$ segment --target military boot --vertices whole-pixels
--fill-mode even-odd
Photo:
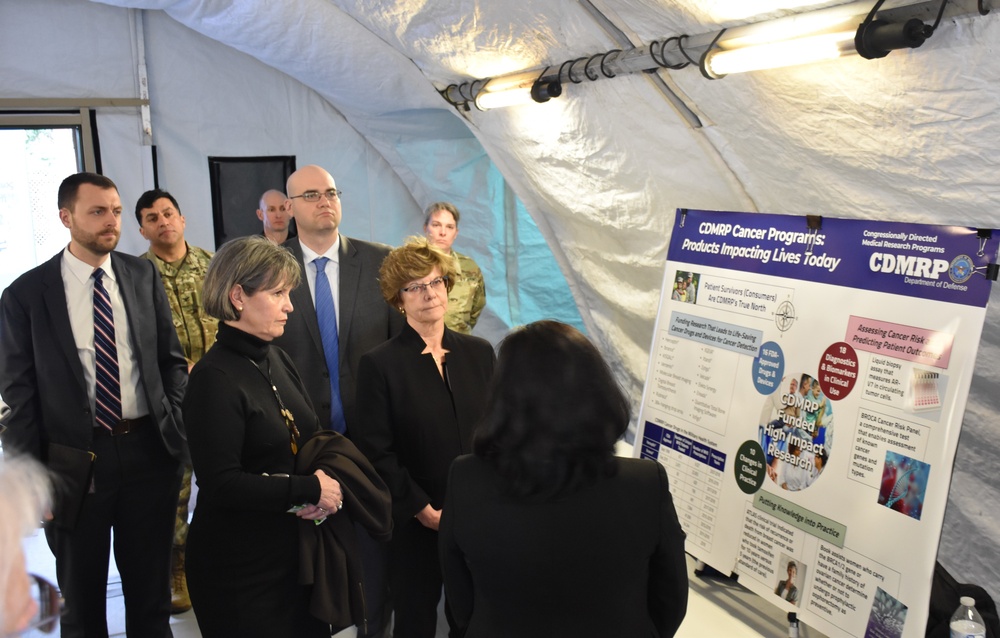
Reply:
[[[179,614],[190,610],[192,606],[188,592],[185,571],[185,548],[174,546],[172,556],[171,593],[171,614]]]

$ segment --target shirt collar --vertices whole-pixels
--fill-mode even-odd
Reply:
[[[70,273],[80,281],[80,283],[85,284],[90,280],[93,273],[96,269],[92,266],[81,260],[71,253],[68,246],[64,250],[63,259]],[[99,267],[105,272],[105,276],[116,282],[116,277],[111,264],[110,254]]]
[[[321,254],[317,253],[300,241],[299,243],[303,253],[303,262],[306,264],[312,263],[317,258],[322,256],[339,265],[340,238],[339,235],[337,240],[325,253]]]

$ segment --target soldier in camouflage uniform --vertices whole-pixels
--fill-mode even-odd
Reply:
[[[453,204],[446,202],[435,202],[425,209],[424,230],[429,242],[446,252],[454,256],[457,270],[456,279],[448,299],[448,309],[444,319],[448,329],[467,334],[471,333],[486,303],[486,292],[482,272],[474,260],[470,257],[452,250],[452,245],[458,233],[459,212]]]
[[[184,238],[185,220],[175,198],[168,192],[157,189],[145,193],[138,199],[135,212],[142,236],[150,242],[150,250],[143,256],[155,264],[163,282],[170,305],[174,325],[190,369],[207,351],[215,341],[217,320],[205,313],[201,298],[203,282],[212,254],[200,248],[188,245]],[[187,465],[184,470],[175,523],[172,571],[172,613],[181,613],[191,608],[184,570],[184,549],[186,544],[192,472],[191,466]]]

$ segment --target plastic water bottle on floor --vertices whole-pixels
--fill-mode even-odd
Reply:
[[[961,605],[952,616],[950,622],[950,638],[985,638],[986,634],[986,630],[984,620],[975,608],[975,601],[973,597],[967,596],[961,596],[960,601]]]

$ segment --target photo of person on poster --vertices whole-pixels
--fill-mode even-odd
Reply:
[[[786,491],[800,491],[809,485],[812,470],[814,466],[810,459],[803,457],[801,448],[796,442],[790,442],[788,446],[788,454],[792,459],[781,461],[778,471],[778,478],[776,482]]]
[[[819,476],[822,472],[828,459],[828,454],[824,448],[814,455],[813,464],[813,468],[807,480],[806,487],[812,484]]]
[[[796,561],[783,555],[782,562],[787,562],[786,567],[787,577],[780,580],[776,588],[774,593],[783,599],[795,605],[799,605],[799,589],[797,585],[797,581],[799,566]]]
[[[687,302],[687,283],[686,279],[682,273],[678,272],[671,296],[671,299],[675,301]]]
[[[677,271],[675,277],[671,294],[671,300],[694,304],[696,303],[698,283],[700,275],[685,271]]]
[[[794,400],[798,391],[798,378],[792,374],[790,379],[786,377],[782,379],[781,386],[788,382],[788,391],[784,393],[777,391],[768,396],[761,413],[759,424],[759,442],[765,453],[765,457],[768,467],[768,472],[772,479],[777,479],[777,466],[770,443],[773,439],[772,432],[776,432],[783,428],[785,422],[798,416],[799,411]]]
[[[818,382],[812,375],[805,373],[785,375],[779,384],[779,388],[765,399],[758,421],[758,441],[764,451],[767,475],[775,484],[788,491],[804,490],[816,480],[828,461],[832,434],[832,409]]]

